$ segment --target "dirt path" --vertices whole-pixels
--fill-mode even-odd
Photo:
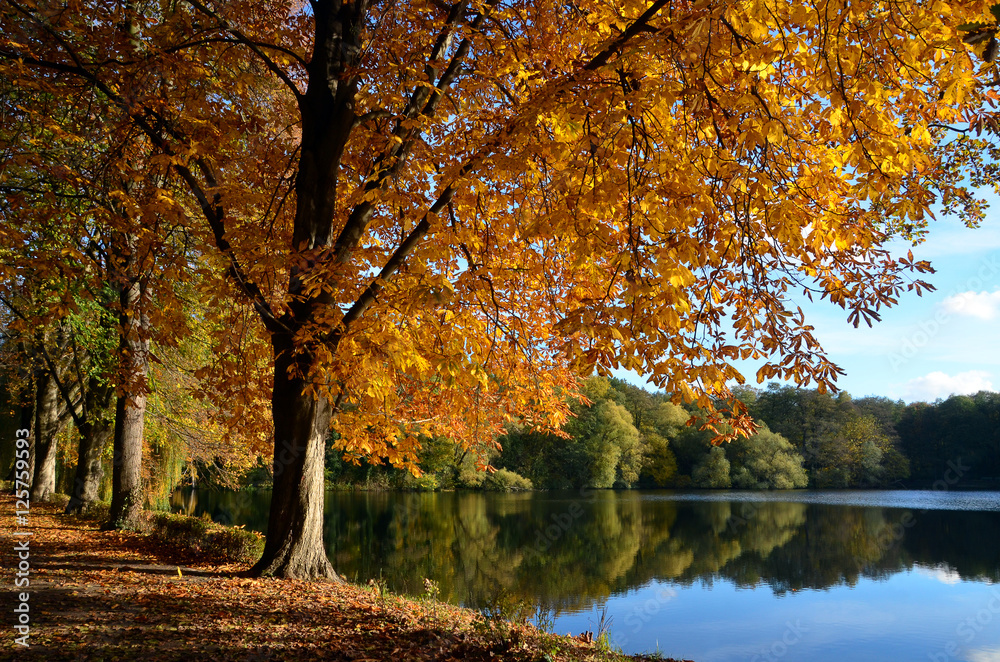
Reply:
[[[238,577],[245,567],[218,564],[135,533],[98,531],[96,522],[63,515],[55,505],[33,504],[27,526],[15,526],[14,500],[6,493],[0,497],[0,554],[4,571],[4,636],[0,659],[37,660],[355,660],[625,660],[567,638],[541,634],[528,628],[506,637],[486,626],[473,627],[474,612],[445,604],[376,594],[373,590],[352,585]],[[30,647],[16,646],[14,576],[17,564],[15,530],[30,531]]]

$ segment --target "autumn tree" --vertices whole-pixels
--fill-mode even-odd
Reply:
[[[104,456],[113,437],[115,424],[114,411],[115,391],[113,377],[115,356],[114,349],[117,344],[118,329],[105,301],[83,299],[78,303],[79,308],[69,319],[73,332],[72,360],[80,389],[79,406],[72,411],[72,419],[79,436],[75,469],[66,513],[85,513],[99,501],[101,484],[104,478]]]
[[[30,431],[27,485],[33,500],[44,501],[51,497],[56,487],[57,438],[80,401],[80,386],[74,375],[69,355],[72,332],[64,319],[45,324],[33,324],[28,315],[47,310],[53,305],[58,306],[64,295],[56,292],[59,282],[41,280],[38,273],[20,273],[21,278],[3,282],[0,292],[0,304],[5,310],[5,328],[11,384],[21,399],[21,427]],[[42,236],[39,243],[47,243]]]
[[[829,299],[855,323],[872,321],[904,291],[926,288],[912,277],[930,266],[889,252],[888,239],[920,233],[935,201],[945,196],[975,215],[977,206],[941,169],[954,164],[945,127],[979,105],[977,67],[957,27],[987,17],[983,4],[958,0],[934,7],[908,2],[631,2],[402,2],[315,0],[306,7],[280,2],[82,3],[69,7],[4,0],[0,60],[15,85],[52,71],[76,78],[107,102],[107,111],[141,131],[153,156],[184,182],[186,193],[161,192],[171,202],[200,209],[218,267],[257,314],[272,348],[275,482],[265,552],[255,572],[290,577],[335,576],[322,546],[324,442],[332,426],[346,455],[412,466],[420,434],[441,435],[472,446],[488,444],[507,419],[553,429],[564,420],[576,373],[627,368],[647,374],[660,389],[714,411],[711,395],[728,396],[727,381],[743,381],[732,360],[764,358],[757,378],[779,377],[828,387],[840,371],[824,354],[792,296],[803,293]],[[750,422],[735,404],[734,431],[749,431]]]
[[[96,498],[105,443],[110,440],[114,448],[111,509],[107,527],[134,527],[146,500],[142,459],[151,340],[169,348],[186,332],[185,310],[174,291],[192,277],[188,268],[200,265],[179,207],[161,193],[173,174],[169,165],[152,160],[143,134],[129,119],[108,111],[109,99],[71,73],[55,67],[31,78],[17,67],[4,71],[0,97],[4,119],[2,140],[8,159],[0,184],[6,200],[2,212],[5,252],[2,274],[3,285],[32,292],[42,303],[26,308],[10,298],[4,299],[21,327],[41,329],[63,341],[64,353],[47,352],[45,344],[38,345],[35,361],[43,378],[48,374],[81,436],[69,511],[85,509]],[[49,34],[60,21],[74,21],[58,10],[41,23],[19,22],[7,34],[14,42],[42,44],[38,35]],[[130,57],[136,56],[135,20],[122,23]],[[66,356],[72,368],[62,380],[55,365]],[[131,79],[128,83],[137,90],[147,81]],[[5,5],[6,19],[20,8]]]

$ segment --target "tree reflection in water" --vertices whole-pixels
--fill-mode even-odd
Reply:
[[[442,599],[477,607],[502,591],[554,610],[586,610],[610,597],[658,580],[684,585],[723,579],[742,587],[768,585],[777,595],[792,590],[856,584],[860,578],[882,578],[917,566],[950,568],[964,579],[1000,581],[996,555],[1000,518],[997,512],[929,510],[771,501],[676,501],[663,492],[594,490],[589,492],[500,494],[466,493],[330,493],[327,500],[326,545],[335,569],[360,583],[381,575],[395,591],[421,594],[425,577],[437,581]],[[174,496],[178,510],[196,503],[195,513],[210,512],[215,519],[264,530],[268,493],[199,492],[195,501],[182,492]]]

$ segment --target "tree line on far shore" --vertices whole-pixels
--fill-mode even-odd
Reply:
[[[876,396],[854,399],[844,391],[834,394],[773,383],[763,389],[742,386],[734,391],[760,426],[753,436],[713,446],[714,432],[700,429],[698,408],[676,406],[668,397],[616,379],[593,378],[584,385],[589,404],[573,404],[574,417],[563,427],[564,437],[514,426],[499,441],[502,448],[488,460],[496,472],[476,472],[475,459],[446,443],[428,439],[421,454],[421,477],[385,467],[346,464],[336,453],[328,454],[327,479],[343,487],[426,489],[475,488],[492,490],[595,488],[727,488],[754,489],[932,487],[942,481],[949,487],[960,484],[987,486],[1000,479],[1000,394],[984,391],[971,396],[959,395],[932,403],[912,403]]]
[[[420,476],[384,464],[347,462],[336,448],[336,435],[329,437],[326,458],[326,483],[343,489],[476,489],[489,490],[605,488],[719,488],[752,489],[931,487],[938,485],[1000,486],[1000,394],[986,391],[927,403],[911,403],[874,396],[855,399],[845,392],[834,394],[774,384],[762,389],[742,387],[733,390],[759,425],[755,435],[713,446],[714,431],[701,429],[698,407],[675,405],[665,393],[653,393],[618,379],[592,378],[583,385],[587,401],[571,404],[574,415],[562,429],[563,436],[532,431],[529,427],[511,426],[498,440],[500,448],[485,458],[463,450],[446,438],[424,438],[419,456]],[[210,452],[185,459],[156,435],[155,462],[148,464],[146,481],[155,486],[150,496],[162,504],[176,485],[270,486],[271,473],[262,457],[255,466]],[[56,490],[71,493],[74,467],[69,434],[60,435],[53,461]],[[102,485],[91,489],[105,498],[110,494],[110,468],[101,471]],[[111,465],[107,452],[102,463]],[[481,471],[486,462],[493,470]]]

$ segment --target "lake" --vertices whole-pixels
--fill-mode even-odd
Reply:
[[[334,568],[354,582],[380,577],[395,591],[417,595],[424,592],[424,577],[437,581],[442,599],[475,608],[505,600],[524,600],[552,611],[557,633],[596,631],[603,612],[612,642],[628,653],[662,651],[664,655],[704,662],[803,660],[822,662],[908,660],[1000,662],[1000,492],[900,491],[683,492],[590,490],[581,492],[486,493],[327,493],[325,543]],[[186,491],[174,494],[174,509],[264,531],[270,493]]]

